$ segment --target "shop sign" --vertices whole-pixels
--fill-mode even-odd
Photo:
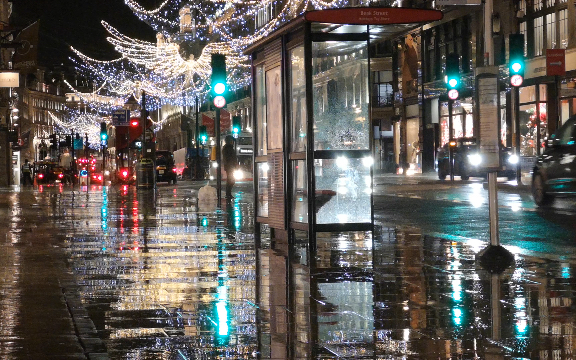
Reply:
[[[337,24],[370,25],[402,24],[417,23],[424,23],[441,20],[443,16],[442,12],[438,10],[406,8],[383,8],[375,7],[361,8],[347,8],[329,9],[305,12],[305,20],[312,22],[316,22]]]
[[[546,76],[564,76],[566,72],[565,65],[565,49],[546,49]]]
[[[13,87],[19,87],[19,73],[17,72],[0,72],[0,87],[4,88]]]

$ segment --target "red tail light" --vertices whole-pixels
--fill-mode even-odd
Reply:
[[[174,168],[171,170],[175,173],[178,171],[176,170],[178,169]]]
[[[39,174],[38,176],[41,180],[44,176],[43,174]]]
[[[100,174],[98,177],[98,180],[102,181],[100,180],[102,180],[102,176]]]
[[[59,175],[58,173],[58,176],[61,180],[64,176],[61,172]]]
[[[122,175],[123,177],[127,177],[128,175],[128,171],[124,170],[123,172],[122,170]]]

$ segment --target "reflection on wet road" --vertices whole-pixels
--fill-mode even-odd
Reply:
[[[41,226],[56,238],[66,238],[60,244],[78,284],[79,295],[111,359],[327,359],[331,358],[368,359],[488,359],[571,359],[576,345],[574,337],[575,317],[574,247],[564,244],[570,251],[561,256],[550,255],[546,258],[516,253],[516,266],[497,276],[478,267],[474,255],[487,244],[478,240],[458,241],[423,234],[418,227],[377,226],[377,233],[319,233],[315,259],[310,258],[307,234],[299,231],[291,245],[265,228],[253,229],[254,210],[251,193],[241,193],[220,211],[211,204],[198,204],[193,186],[181,183],[177,186],[160,186],[156,194],[136,191],[134,187],[75,189],[46,188],[26,191],[25,207],[12,204],[10,216],[26,219],[33,211],[41,213],[45,221]],[[8,340],[17,325],[6,313],[19,316],[10,310],[19,286],[8,284],[18,278],[18,260],[8,240],[21,231],[23,220],[8,228],[2,260],[1,333],[2,355],[11,353]],[[262,241],[255,242],[255,231],[262,233]],[[466,222],[461,227],[475,226]]]

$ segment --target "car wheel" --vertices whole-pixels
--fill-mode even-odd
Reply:
[[[173,184],[176,184],[177,183],[177,179],[176,175],[173,179]]]
[[[532,195],[535,203],[539,206],[544,206],[550,204],[553,200],[553,196],[552,196],[546,192],[545,187],[544,181],[541,174],[535,173],[532,183]]]

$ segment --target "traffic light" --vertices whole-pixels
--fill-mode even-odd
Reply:
[[[51,134],[50,137],[50,148],[53,149],[57,149],[58,147],[57,139],[56,138],[56,134]]]
[[[199,129],[199,133],[198,135],[199,141],[202,145],[206,145],[208,140],[208,136],[206,126],[200,126]]]
[[[461,80],[460,78],[459,55],[456,53],[449,53],[446,59],[446,82],[448,93],[449,99],[454,100],[458,99]]]
[[[211,67],[212,71],[211,78],[211,90],[214,97],[213,100],[215,106],[219,108],[224,107],[226,103],[225,96],[227,91],[226,72],[226,67],[225,56],[221,54],[212,54],[211,61]]]
[[[71,148],[72,146],[72,136],[70,135],[66,135],[65,139],[66,145],[66,147]]]
[[[107,132],[107,127],[105,122],[101,122],[100,125],[101,129],[100,130],[100,137],[102,142],[108,141],[107,140],[108,137]]]
[[[233,116],[232,119],[232,134],[234,138],[238,138],[239,135],[241,130],[241,117],[239,116]]]
[[[13,144],[17,144],[19,139],[18,132],[17,130],[10,130],[8,134],[8,141]]]
[[[138,127],[140,122],[138,118],[132,118],[130,121],[130,125],[133,129],[134,128]]]
[[[524,57],[524,34],[509,34],[509,63],[510,85],[517,87],[522,85],[524,77],[525,60]]]

